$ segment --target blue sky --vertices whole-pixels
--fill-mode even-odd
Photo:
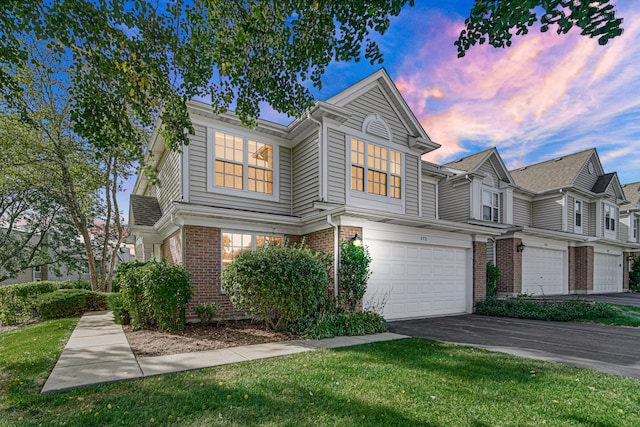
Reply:
[[[384,56],[384,66],[431,138],[443,146],[425,159],[438,163],[444,163],[495,146],[510,169],[594,147],[597,149],[606,172],[617,171],[622,184],[640,181],[640,2],[616,1],[618,11],[624,19],[624,34],[602,47],[596,41],[580,36],[577,28],[564,36],[532,30],[527,36],[517,38],[509,49],[497,49],[487,46],[475,47],[463,58],[457,58],[455,42],[473,2],[468,0],[441,2],[417,2],[392,20],[390,28],[384,36],[376,38]],[[322,90],[312,89],[316,99],[326,99],[377,70],[380,66],[361,61],[331,64],[324,76]],[[288,124],[289,119],[264,106],[262,118]]]

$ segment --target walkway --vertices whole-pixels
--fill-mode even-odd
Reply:
[[[214,350],[136,359],[130,347],[122,327],[114,323],[112,312],[89,312],[82,317],[76,327],[41,392],[43,394],[58,392],[74,388],[202,368],[305,352],[320,349],[335,348],[405,338],[404,335],[389,333],[352,337],[341,337],[319,340],[302,340],[262,344]]]

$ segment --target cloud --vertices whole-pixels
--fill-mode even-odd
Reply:
[[[414,45],[421,46],[418,51],[412,51],[397,65],[396,82],[401,92],[431,138],[443,146],[427,157],[431,161],[448,161],[495,145],[511,168],[551,158],[556,151],[565,154],[597,146],[607,170],[629,171],[630,156],[640,152],[640,83],[640,67],[636,64],[640,51],[640,9],[623,10],[625,29],[623,35],[603,47],[574,31],[560,37],[553,32],[541,33],[532,30],[526,37],[516,37],[511,49],[496,49],[486,46],[475,46],[463,59],[458,59],[452,45],[463,23],[436,16],[437,24],[442,31],[423,32]],[[640,180],[639,169],[634,180]]]

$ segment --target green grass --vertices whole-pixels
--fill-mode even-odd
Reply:
[[[0,334],[0,361],[2,384],[0,406],[0,425],[141,426],[152,425],[206,426],[219,425],[240,426],[249,425],[280,426],[335,425],[436,426],[579,426],[640,426],[640,381],[596,372],[422,339],[410,339],[301,354],[69,391],[41,397],[40,390],[76,320],[55,320]]]
[[[614,325],[625,326],[640,327],[640,307],[628,306],[623,306],[609,304],[615,312],[615,315],[611,317],[594,317],[587,320],[591,322]]]

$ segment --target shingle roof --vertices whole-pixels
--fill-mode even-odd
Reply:
[[[153,226],[161,218],[162,214],[158,201],[155,197],[151,197],[136,195],[130,195],[130,206],[132,214],[133,223],[136,225],[147,226]]]
[[[640,203],[640,182],[635,182],[633,183],[629,183],[622,186],[625,196],[629,203],[620,206],[620,210],[625,210],[634,209],[638,207],[638,203]]]
[[[467,172],[472,172],[476,170],[487,156],[495,148],[491,148],[457,160],[448,163],[442,166],[449,168],[460,170]]]
[[[597,194],[604,193],[609,185],[616,174],[614,171],[613,173],[609,173],[599,176],[593,187],[591,191]]]
[[[590,149],[584,151],[568,155],[510,171],[512,177],[517,185],[526,189],[539,193],[547,191],[571,186],[584,165],[591,155],[595,153],[595,149]]]

